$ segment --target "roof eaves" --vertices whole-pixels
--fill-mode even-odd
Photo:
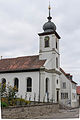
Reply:
[[[58,39],[62,39],[61,38],[56,31],[50,31],[52,32],[48,32],[38,33],[39,36],[42,36],[51,34],[55,34],[56,35]]]
[[[39,68],[34,68],[32,69],[24,69],[20,70],[22,69],[18,70],[19,69],[15,70],[10,70],[0,71],[0,75],[2,73],[14,73],[18,72],[16,73],[21,72],[30,72],[39,71],[41,69]]]

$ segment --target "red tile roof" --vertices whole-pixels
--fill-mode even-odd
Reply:
[[[68,78],[67,75],[67,72],[66,74],[62,68],[60,68],[60,70],[65,76],[65,78],[66,76],[68,80],[69,79],[72,83],[78,84],[76,82]]]
[[[79,94],[80,96],[80,86],[77,86],[77,94]]]
[[[0,72],[9,71],[23,70],[32,69],[38,69],[43,66],[46,60],[39,60],[39,55],[35,55],[37,56],[30,56],[20,57],[14,58],[4,59],[0,60]]]

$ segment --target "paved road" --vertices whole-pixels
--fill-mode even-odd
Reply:
[[[79,118],[80,113],[80,109],[78,107],[77,109],[67,110],[59,110],[59,112],[57,113],[55,113],[43,116],[38,116],[37,119],[60,119],[73,118]]]

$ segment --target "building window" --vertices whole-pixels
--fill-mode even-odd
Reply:
[[[68,99],[68,93],[65,93],[65,98]]]
[[[68,93],[61,93],[61,99],[68,99]]]
[[[63,97],[63,93],[61,93],[61,99],[65,98]]]
[[[2,78],[2,86],[1,84],[2,91],[5,91],[6,89],[6,79],[4,78]]]
[[[14,87],[16,87],[16,91],[18,92],[19,82],[18,78],[15,78],[14,81]]]
[[[46,90],[45,88],[47,94],[49,91],[49,80],[50,79],[46,78]]]
[[[57,80],[57,85],[58,83],[58,78]]]
[[[45,48],[48,47],[49,47],[49,36],[46,36],[44,39],[45,44]]]
[[[57,39],[56,41],[56,50],[58,48]]]
[[[66,89],[66,82],[63,82],[63,89]]]
[[[72,98],[73,100],[76,99],[76,93],[72,93]]]
[[[32,92],[32,80],[29,76],[29,78],[27,78],[27,92]]]
[[[56,58],[56,68],[58,68],[58,58]]]

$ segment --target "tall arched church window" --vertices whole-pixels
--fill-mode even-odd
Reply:
[[[2,91],[5,91],[6,89],[6,79],[4,78],[2,78],[2,83],[1,88],[2,86]]]
[[[49,36],[47,36],[44,38],[45,48],[48,47],[49,47]]]
[[[46,84],[45,88],[47,89],[45,89],[47,94],[49,91],[49,80],[50,79],[46,78]]]
[[[58,68],[58,58],[56,58],[56,68]]]
[[[18,92],[19,84],[19,80],[20,79],[16,78],[14,80],[14,87],[16,87],[16,91]]]
[[[32,78],[28,77],[27,80],[27,92],[32,92]]]

